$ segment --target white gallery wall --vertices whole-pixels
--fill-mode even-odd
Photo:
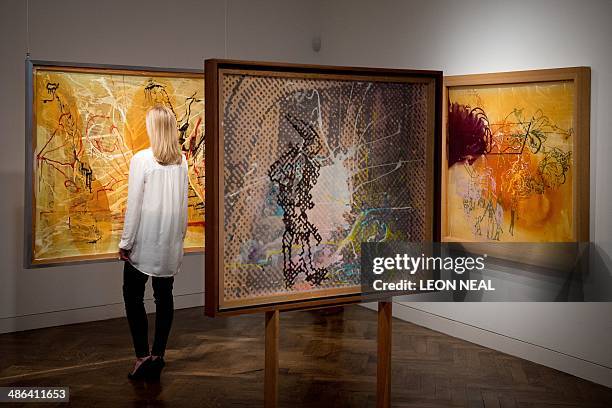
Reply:
[[[321,63],[343,65],[438,69],[449,75],[575,66],[592,66],[591,128],[591,176],[590,237],[599,246],[608,270],[612,270],[612,64],[612,1],[546,0],[430,0],[426,1],[402,0],[336,0],[323,3],[320,11],[322,31]],[[612,386],[612,303],[405,303],[394,306],[395,315],[435,329],[538,362]]]
[[[308,2],[280,0],[266,1],[232,0],[228,2],[227,25],[232,34],[224,40],[225,12],[224,1],[182,0],[178,1],[70,0],[30,0],[29,45],[32,59],[127,65],[191,68],[203,69],[204,58],[220,57],[277,60],[313,63],[317,55],[309,47],[318,23],[314,19],[316,9]],[[2,222],[0,233],[0,333],[10,331],[122,316],[122,263],[115,262],[33,269],[22,268],[23,250],[24,181],[25,163],[25,87],[24,62],[27,44],[25,0],[1,0],[0,5],[0,36],[1,40],[0,75],[2,100],[0,104],[0,177],[3,195],[0,201],[0,215]],[[183,271],[175,283],[175,300],[177,308],[203,305],[203,255],[187,255],[184,261]],[[146,296],[151,299],[150,286]]]
[[[443,70],[447,75],[583,65],[592,66],[591,161],[591,237],[607,254],[604,260],[611,268],[612,248],[612,132],[612,0],[544,0],[482,1],[459,0],[375,0],[227,0],[227,22],[224,0],[128,1],[56,0],[30,0],[30,51],[33,59],[145,66],[200,68],[204,58],[217,57],[295,62]],[[24,59],[26,48],[26,0],[1,0],[0,9],[1,60],[0,77],[2,96],[0,115],[0,180],[4,194],[0,202],[0,332],[122,316],[121,263],[113,262],[26,270],[22,268],[23,238],[25,143]],[[394,306],[396,316],[612,386],[612,304],[515,303],[511,304],[405,303]],[[203,304],[203,255],[186,256],[184,269],[175,284],[176,305],[181,308]],[[322,49],[318,54],[311,50],[311,39],[321,35]]]

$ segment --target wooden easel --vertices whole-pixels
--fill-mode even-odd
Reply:
[[[377,370],[377,408],[390,408],[391,377],[391,350],[392,328],[392,301],[378,301]],[[280,314],[279,310],[265,312],[265,356],[264,379],[264,408],[278,408],[278,379],[279,357],[279,318]]]
[[[278,405],[278,379],[279,357],[279,310],[265,312],[265,356],[264,379],[264,408],[276,408]]]

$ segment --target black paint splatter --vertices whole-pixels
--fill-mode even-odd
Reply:
[[[315,207],[311,192],[318,179],[321,166],[316,157],[322,148],[319,136],[313,126],[305,121],[288,114],[287,119],[302,139],[298,144],[291,143],[288,150],[276,161],[271,165],[268,171],[269,179],[279,187],[277,203],[283,210],[283,221],[285,228],[282,239],[284,265],[283,269],[286,288],[292,288],[299,274],[303,272],[306,281],[318,286],[327,278],[327,270],[323,268],[316,268],[313,264],[312,246],[320,244],[322,239],[320,234],[315,225],[308,220],[307,211]],[[293,245],[301,248],[297,254],[299,258],[294,262]]]

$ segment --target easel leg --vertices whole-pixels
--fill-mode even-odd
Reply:
[[[382,301],[378,303],[378,334],[377,367],[377,408],[390,408],[391,381],[391,351],[392,329],[392,301]]]
[[[278,400],[278,391],[279,345],[279,310],[266,312],[265,317],[265,356],[264,379],[264,408],[276,408]]]

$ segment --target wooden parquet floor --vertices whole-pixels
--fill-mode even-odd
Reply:
[[[72,407],[263,407],[264,314],[239,316],[225,319],[205,319],[202,308],[177,310],[166,357],[168,364],[159,385],[132,384],[125,378],[133,359],[126,319],[116,319],[0,335],[0,386],[70,386]],[[558,371],[405,322],[393,319],[392,407],[464,407],[529,408],[612,407],[612,390]],[[373,407],[375,403],[376,345],[376,312],[351,305],[338,314],[324,315],[317,311],[281,313],[279,401],[281,407]],[[30,403],[22,406],[33,407],[37,405]],[[40,406],[49,407],[54,405],[47,403]]]

